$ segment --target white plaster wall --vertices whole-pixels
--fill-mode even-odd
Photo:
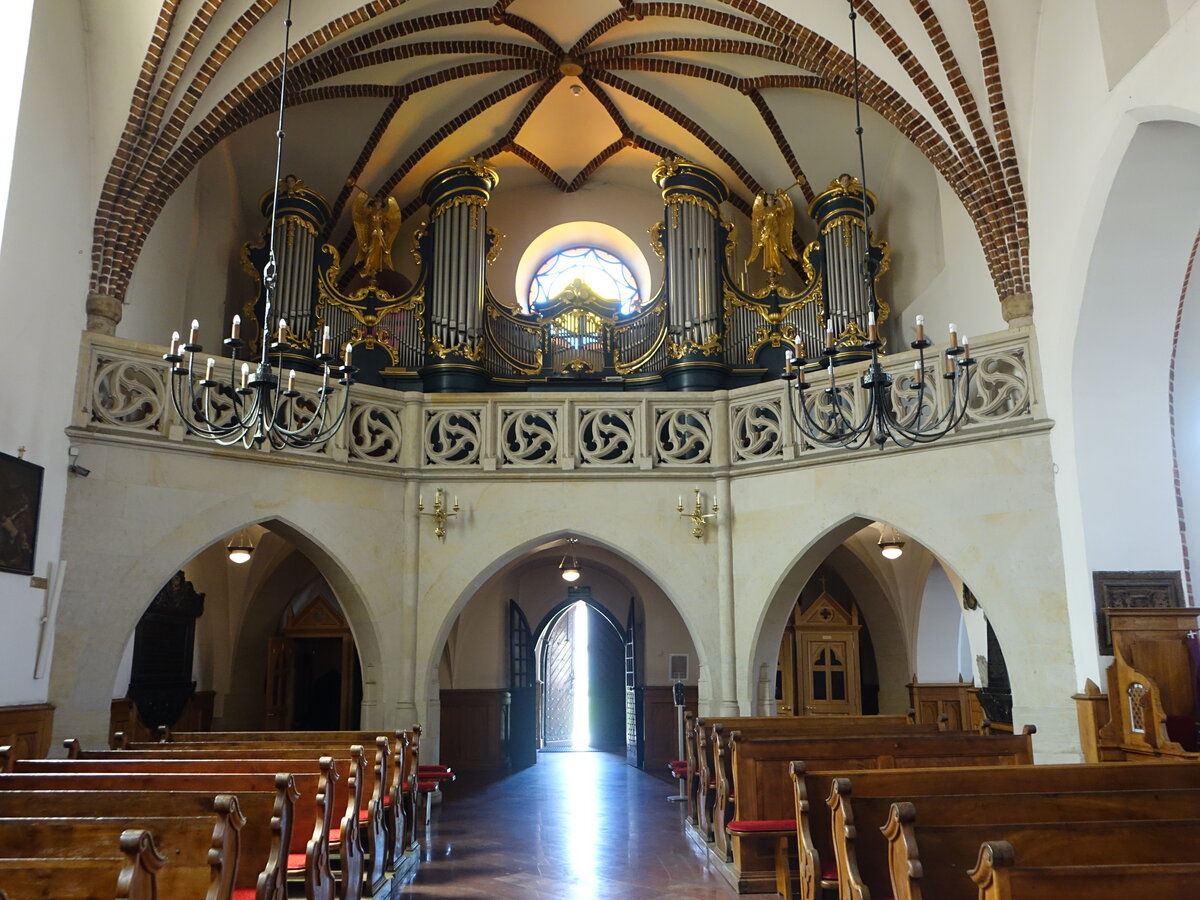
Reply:
[[[1042,375],[1047,411],[1057,423],[1051,435],[1064,560],[1078,685],[1086,678],[1101,679],[1094,632],[1089,529],[1083,500],[1091,486],[1080,482],[1081,466],[1094,448],[1082,440],[1074,414],[1074,372],[1081,366],[1094,373],[1121,373],[1123,360],[1101,356],[1077,343],[1096,237],[1119,165],[1140,122],[1163,118],[1200,123],[1200,60],[1194,50],[1200,37],[1200,8],[1194,5],[1182,13],[1169,31],[1110,92],[1093,5],[1085,0],[1064,0],[1042,5],[1029,142],[1018,147],[1029,204],[1031,236],[1030,256]],[[1169,350],[1169,334],[1156,334],[1152,344],[1139,350],[1164,360]],[[1126,531],[1126,522],[1109,522],[1113,533]],[[1137,223],[1128,222],[1128,237],[1137,239]],[[1172,203],[1171,189],[1160,194],[1164,203]],[[1126,554],[1128,567],[1143,567]],[[1085,354],[1078,359],[1067,347]],[[1146,398],[1152,405],[1162,398]]]
[[[917,633],[917,675],[920,681],[941,683],[954,682],[960,673],[960,632],[962,624],[961,610],[956,593],[944,570],[935,563],[931,568],[921,597],[919,627]]]
[[[48,565],[60,561],[60,529],[67,484],[68,442],[62,430],[70,416],[75,370],[76,336],[85,325],[84,304],[89,267],[90,229],[95,190],[88,177],[89,113],[86,103],[84,51],[78,4],[64,0],[48,0],[35,4],[24,84],[20,91],[20,111],[0,254],[0,317],[7,338],[0,369],[11,389],[0,392],[0,450],[14,456],[23,445],[26,459],[45,468],[34,571],[45,576]],[[0,572],[0,655],[5,661],[0,679],[0,705],[46,701],[47,681],[33,678],[38,630],[46,593],[30,587],[28,576]],[[53,642],[48,632],[46,653]]]

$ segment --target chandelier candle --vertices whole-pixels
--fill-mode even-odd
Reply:
[[[239,339],[240,335],[241,318],[240,315],[235,314],[232,319],[231,336],[231,340],[235,340]]]

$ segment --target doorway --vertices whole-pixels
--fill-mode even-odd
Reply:
[[[349,626],[335,602],[318,595],[297,611],[289,606],[279,632],[268,639],[265,728],[269,730],[355,730],[359,728],[362,687],[360,662]]]

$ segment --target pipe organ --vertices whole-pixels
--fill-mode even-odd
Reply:
[[[802,343],[806,358],[819,360],[830,322],[839,348],[835,365],[866,359],[867,315],[874,296],[880,325],[888,318],[888,304],[876,296],[875,285],[888,267],[889,249],[884,241],[868,245],[867,218],[877,200],[848,174],[835,179],[807,208],[818,236],[805,247],[797,266],[798,291],[782,285],[783,265],[773,261],[766,285],[752,291],[745,284],[746,271],[734,271],[734,225],[721,220],[720,206],[730,192],[714,171],[672,156],[661,161],[652,174],[664,200],[664,219],[651,229],[652,246],[663,262],[663,280],[643,306],[625,312],[581,281],[532,312],[498,300],[487,281],[488,265],[499,251],[500,235],[487,224],[487,206],[499,174],[483,160],[469,159],[435,174],[421,189],[429,220],[415,231],[412,253],[420,268],[411,282],[394,271],[361,286],[349,272],[341,275],[338,251],[320,240],[332,218],[327,201],[290,175],[279,198],[276,254],[279,273],[272,319],[287,318],[295,359],[286,351],[283,366],[312,366],[309,350],[327,326],[335,345],[353,344],[359,380],[400,389],[432,392],[535,388],[559,382],[593,390],[627,389],[717,390],[778,376],[794,342]],[[257,278],[268,255],[262,240],[243,249],[243,262]],[[264,296],[261,287],[257,301],[247,304],[243,314],[261,320]]]
[[[318,297],[318,266],[328,249],[322,247],[320,236],[331,215],[329,204],[320,194],[308,188],[302,180],[290,175],[281,180],[276,216],[276,248],[277,282],[271,312],[272,330],[280,318],[286,320],[289,346],[311,349],[313,333],[316,327],[315,313]],[[268,224],[264,228],[261,240],[243,248],[243,263],[258,279],[269,254],[267,244]],[[264,312],[265,289],[260,289],[260,295],[244,307],[243,314],[248,320],[259,323]],[[272,191],[267,191],[259,201],[263,216],[270,218]],[[294,363],[295,368],[312,368],[312,355],[297,354]],[[257,340],[258,326],[245,330]]]
[[[429,209],[427,277],[426,293],[429,322],[426,362],[422,370],[428,390],[479,390],[485,385],[488,375],[482,364],[484,355],[482,341],[485,288],[485,270],[489,244],[486,210],[490,192],[500,180],[496,171],[481,160],[469,159],[438,173],[427,181],[422,192]]]
[[[653,173],[654,182],[661,188],[665,207],[660,239],[664,248],[667,337],[667,354],[671,359],[662,374],[669,387],[680,389],[712,389],[724,386],[729,367],[725,363],[722,344],[723,305],[721,288],[725,243],[718,206],[729,198],[726,186],[714,173],[700,166],[672,157],[662,161]]]

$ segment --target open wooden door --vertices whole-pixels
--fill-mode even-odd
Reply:
[[[509,634],[509,687],[511,696],[510,715],[510,741],[509,754],[511,766],[515,771],[537,764],[537,750],[535,660],[532,633],[526,616],[518,604],[510,599],[508,616]]]
[[[643,714],[642,697],[639,668],[637,664],[638,647],[635,598],[631,597],[627,617],[625,640],[625,702],[626,750],[627,764],[642,769],[644,756],[644,745],[642,723]]]

